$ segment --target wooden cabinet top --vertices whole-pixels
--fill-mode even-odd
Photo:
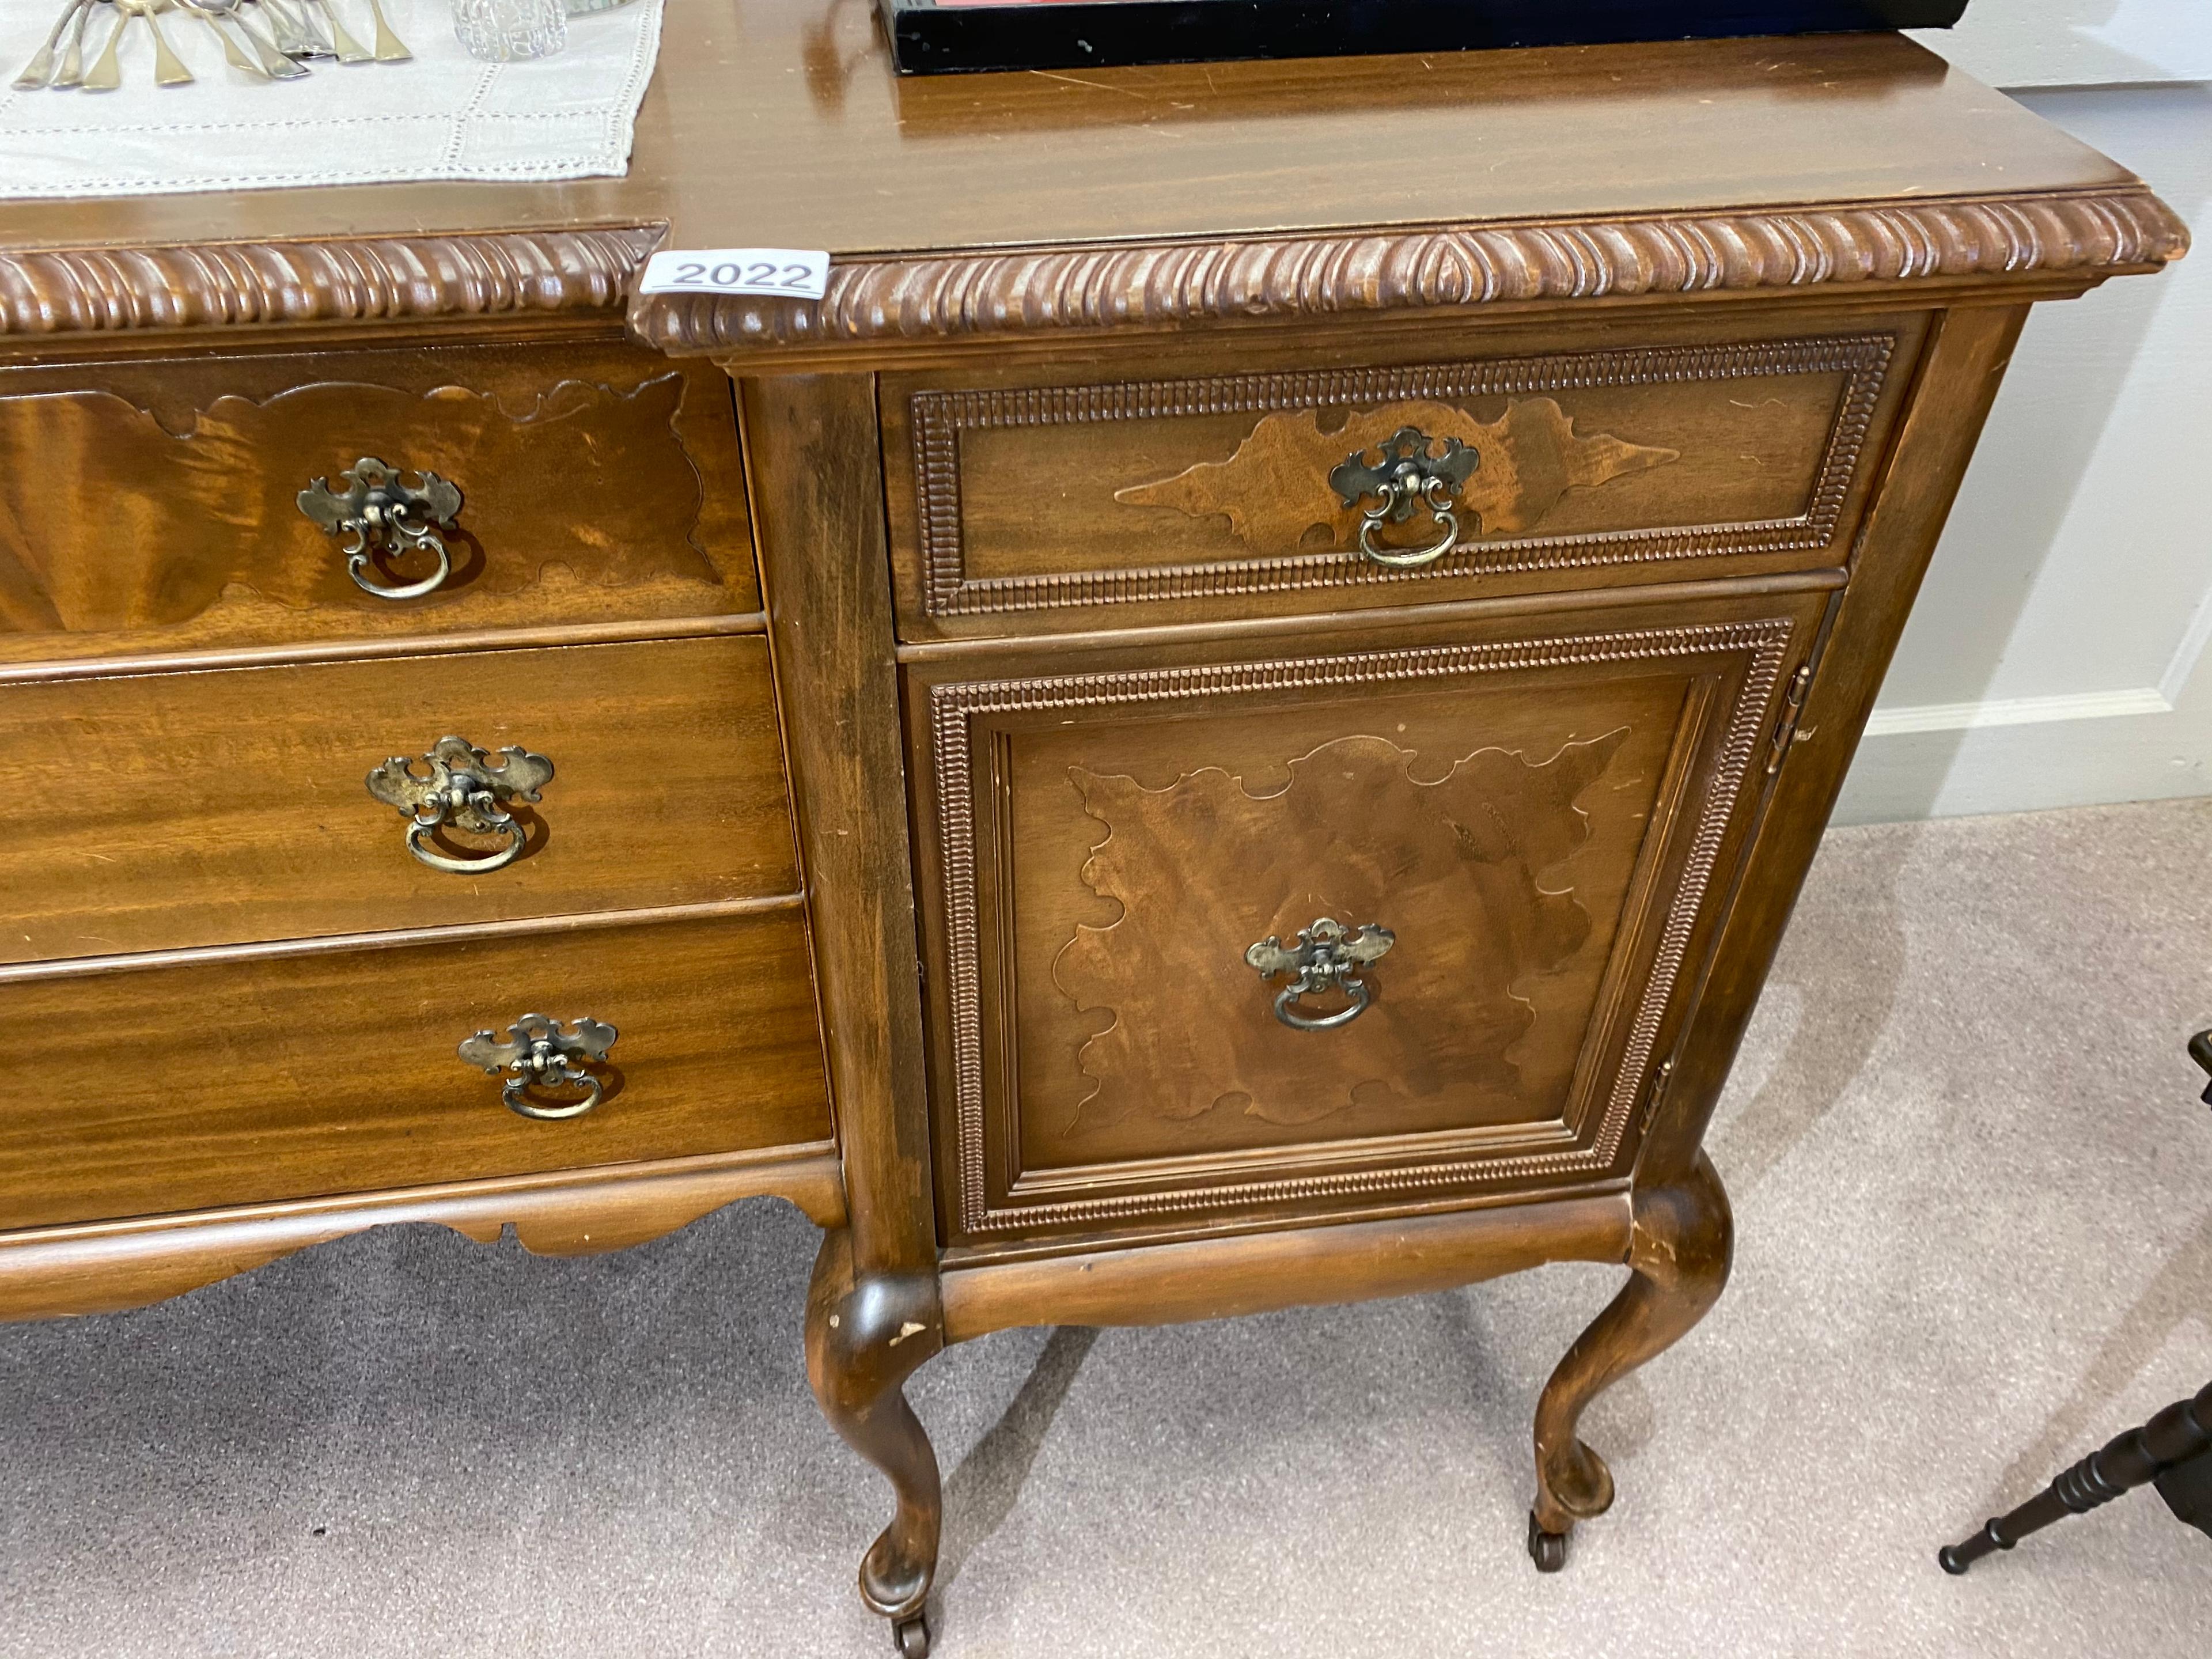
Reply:
[[[684,0],[672,7],[627,178],[550,184],[428,184],[0,204],[0,333],[613,307],[653,246],[825,247],[839,263],[821,309],[705,299],[639,307],[632,325],[661,345],[702,349],[849,337],[956,333],[1692,289],[2147,268],[2179,254],[2185,236],[2130,173],[1899,35],[1879,34],[903,79],[892,73],[864,0]]]

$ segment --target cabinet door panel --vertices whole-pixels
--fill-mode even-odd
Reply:
[[[1802,659],[1824,596],[1804,593],[1424,633],[1352,649],[1334,641],[1234,661],[1191,650],[1163,663],[1010,661],[988,677],[945,665],[915,668],[912,707],[932,794],[923,826],[948,1231],[966,1242],[1172,1224],[1177,1216],[1364,1209],[1619,1176],[1632,1162],[1637,1118],[1680,1015],[1740,839],[1762,793],[1784,686]],[[1291,1020],[1344,1019],[1307,1030],[1277,1013],[1291,974],[1265,979],[1247,951],[1326,927],[1389,929],[1385,952],[1351,971],[1359,986],[1286,1000]]]

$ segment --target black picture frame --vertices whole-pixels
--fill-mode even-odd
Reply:
[[[878,0],[897,69],[909,75],[1533,46],[1950,27],[1961,16],[1969,0],[1071,0],[1012,4],[939,4],[937,0]]]

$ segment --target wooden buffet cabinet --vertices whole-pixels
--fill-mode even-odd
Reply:
[[[1565,1358],[1536,1407],[1532,1553],[1549,1570],[1613,1486],[1575,1425],[1592,1395],[1692,1328],[1729,1272],[1729,1206],[1698,1141],[2027,306],[2178,258],[2185,234],[2138,180],[1893,36],[896,82],[858,7],[708,0],[676,7],[627,180],[417,186],[0,207],[1,1005],[15,1073],[0,1146],[0,1317],[134,1307],[380,1222],[427,1219],[553,1253],[618,1249],[753,1194],[788,1198],[825,1230],[805,1323],[810,1376],[830,1422],[897,1490],[860,1583],[908,1654],[926,1651],[939,1480],[901,1383],[943,1345],[1018,1324],[1156,1322],[1447,1287],[1560,1259],[1624,1263],[1627,1284]],[[815,303],[635,292],[652,248],[826,246],[830,291]]]

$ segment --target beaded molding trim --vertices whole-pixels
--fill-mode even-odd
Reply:
[[[1160,1218],[1226,1205],[1419,1193],[1514,1178],[1589,1176],[1613,1165],[1647,1081],[1658,1030],[1678,981],[1727,831],[1762,735],[1794,628],[1787,617],[1489,644],[1422,647],[1320,658],[934,685],[929,695],[947,949],[961,1228],[971,1237],[1019,1228]],[[986,1180],[987,1139],[971,721],[975,714],[1146,703],[1256,690],[1352,687],[1583,664],[1717,656],[1750,658],[1663,928],[1601,1118],[1589,1144],[1547,1154],[1460,1158],[1406,1168],[1222,1183],[1186,1190],[993,1207]]]
[[[925,613],[934,616],[1012,613],[1057,608],[1288,592],[1689,558],[1820,550],[1832,541],[1898,341],[1891,334],[1628,349],[1395,368],[1224,375],[1161,381],[915,392],[909,402]],[[1467,542],[1425,568],[1382,567],[1350,549],[1166,565],[971,580],[966,574],[961,509],[960,434],[964,429],[1017,428],[1231,412],[1259,413],[1636,386],[1832,373],[1846,376],[1805,511],[1787,519],[1560,535],[1533,533]]]

